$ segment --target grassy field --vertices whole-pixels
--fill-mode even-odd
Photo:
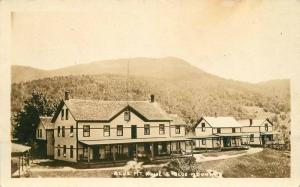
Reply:
[[[202,171],[210,170],[214,170],[222,173],[223,177],[230,178],[251,178],[249,177],[258,178],[285,178],[290,177],[290,159],[289,155],[284,152],[270,149],[264,149],[263,151],[258,153],[222,160],[211,161],[199,163],[196,163],[197,170]],[[111,168],[103,169],[93,169],[89,170],[79,169],[66,170],[57,168],[57,171],[52,171],[45,168],[44,170],[34,171],[34,170],[28,173],[27,177],[93,177],[111,177],[114,171],[122,172],[122,170],[115,170]],[[155,167],[156,171],[161,169],[159,167]],[[238,153],[235,151],[233,152],[227,152],[233,154]]]
[[[246,151],[244,150],[233,150],[231,151],[227,151],[217,152],[213,152],[203,153],[202,155],[206,157],[216,157],[224,155],[236,155],[246,153]]]
[[[263,151],[255,154],[242,156],[240,157],[232,158],[224,160],[204,162],[202,163],[198,163],[198,167],[204,170],[210,169],[219,171],[223,173],[223,177],[230,178],[246,178],[250,177],[265,178],[285,178],[290,177],[290,157],[286,154],[284,152],[270,149],[264,149]]]

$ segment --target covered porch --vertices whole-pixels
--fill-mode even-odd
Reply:
[[[221,149],[226,150],[226,149],[237,148],[242,148],[246,146],[244,145],[243,144],[243,138],[248,137],[249,137],[249,134],[245,133],[226,133],[228,134],[222,133],[223,134],[219,133],[221,134],[216,134],[216,136],[219,136],[221,141],[222,141],[222,145]]]
[[[172,139],[168,138],[159,138],[153,139],[149,138],[147,139],[131,139],[123,140],[125,139],[117,140],[108,140],[90,141],[86,140],[84,141],[80,141],[78,147],[78,161],[81,162],[96,163],[103,162],[118,162],[125,161],[133,159],[144,159],[150,161],[157,160],[155,159],[170,158],[171,156],[182,155],[187,155],[192,145],[189,139],[181,138]]]

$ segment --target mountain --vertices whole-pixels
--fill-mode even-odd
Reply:
[[[129,74],[132,76],[160,77],[166,78],[183,76],[184,77],[189,77],[201,74],[206,74],[206,76],[210,76],[210,75],[184,61],[184,60],[172,57],[168,57],[164,58],[139,58],[125,59],[107,60],[94,62],[86,64],[81,64],[54,70],[42,70],[24,66],[13,65],[11,70],[12,74],[12,82],[15,83],[23,82],[49,77],[61,76],[76,75],[88,75],[101,74],[105,73],[109,74],[126,75],[128,70],[127,66],[129,66]]]
[[[12,65],[11,70],[11,79],[13,83],[17,83],[23,81],[29,81],[38,79],[46,77],[49,77],[49,75],[48,71],[44,70],[42,70],[26,66]]]
[[[12,67],[12,77],[11,108],[13,113],[20,111],[24,105],[24,101],[28,98],[34,89],[43,92],[49,96],[49,99],[57,101],[62,99],[65,90],[69,90],[72,98],[79,98],[109,100],[127,100],[127,89],[129,100],[147,100],[150,94],[155,94],[156,99],[162,106],[166,110],[171,113],[177,113],[187,121],[192,123],[204,115],[230,115],[240,119],[245,119],[251,117],[256,117],[257,113],[248,111],[247,107],[253,107],[260,108],[268,114],[281,115],[288,115],[290,108],[290,85],[289,80],[276,80],[255,84],[225,79],[208,73],[193,66],[181,59],[170,57],[161,59],[144,58],[124,59],[100,61],[87,64],[83,64],[50,71],[40,70],[32,68],[15,66]],[[129,75],[127,78],[127,66],[129,60]]]

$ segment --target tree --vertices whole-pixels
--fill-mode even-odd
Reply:
[[[37,126],[40,121],[40,116],[49,116],[53,115],[54,112],[58,105],[58,103],[54,101],[49,100],[46,95],[40,92],[34,90],[31,95],[31,97],[24,101],[25,104],[23,109],[19,112],[18,112],[14,118],[15,122],[15,125],[13,134],[20,142],[31,145],[34,141],[33,141],[35,137],[35,130]]]

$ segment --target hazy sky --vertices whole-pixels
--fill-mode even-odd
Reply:
[[[93,1],[80,5],[81,11],[76,10],[58,11],[27,11],[21,12],[17,11],[11,16],[12,58],[13,64],[25,65],[45,69],[53,69],[81,63],[86,63],[97,60],[139,57],[159,57],[172,56],[181,58],[206,71],[222,77],[245,81],[254,82],[282,78],[288,78],[297,73],[295,69],[299,67],[300,55],[300,0],[194,0],[160,1],[144,0],[104,1]]]

